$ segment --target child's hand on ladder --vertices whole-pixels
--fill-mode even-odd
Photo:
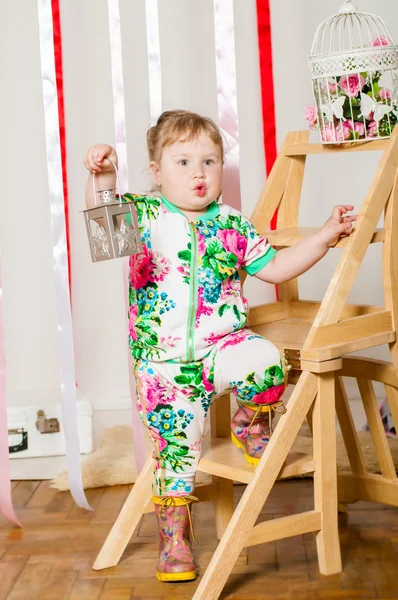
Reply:
[[[332,215],[326,222],[318,232],[318,235],[328,248],[335,246],[341,236],[347,236],[351,234],[353,230],[353,223],[356,219],[358,215],[345,215],[350,211],[354,210],[354,206],[350,205],[336,205],[332,211]]]

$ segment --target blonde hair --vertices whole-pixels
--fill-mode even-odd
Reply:
[[[213,143],[219,147],[221,156],[222,163],[224,163],[224,153],[222,136],[218,127],[210,118],[202,116],[196,113],[183,110],[172,110],[163,112],[159,117],[156,124],[147,131],[147,146],[150,161],[160,162],[162,151],[165,146],[172,144],[178,141],[189,141],[196,138],[202,132],[206,132]]]

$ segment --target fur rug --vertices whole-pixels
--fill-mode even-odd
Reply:
[[[114,426],[107,430],[99,448],[85,459],[82,463],[82,475],[84,488],[91,488],[127,484],[136,481],[137,475],[133,451],[133,444],[132,429],[129,425]],[[358,436],[366,464],[370,472],[376,473],[380,472],[370,433],[366,431],[359,431]],[[293,445],[292,450],[312,454],[312,439],[307,425],[303,425],[300,432]],[[337,452],[338,468],[340,472],[350,471],[349,462],[341,434],[337,434]],[[62,472],[52,482],[52,488],[63,491],[69,489],[66,472]],[[394,463],[398,470],[398,438],[387,438],[393,458]],[[198,472],[196,483],[203,483],[211,480],[210,476]],[[150,450],[152,444],[148,440],[146,449]]]

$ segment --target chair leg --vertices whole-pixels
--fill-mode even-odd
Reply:
[[[336,410],[341,430],[342,435],[353,475],[361,477],[367,475],[367,468],[364,459],[355,425],[350,408],[346,392],[341,377],[336,376],[335,387]]]
[[[117,565],[131,537],[152,497],[151,486],[153,463],[152,456],[149,456],[137,479],[110,532],[92,568],[98,570],[115,566]]]
[[[234,565],[242,548],[246,541],[277,477],[302,424],[317,391],[317,379],[312,373],[303,372],[287,405],[287,412],[280,418],[273,434],[256,470],[254,478],[247,487],[233,515],[205,573],[192,600],[217,600]]]
[[[214,502],[215,519],[216,525],[217,539],[220,541],[234,513],[233,490],[233,482],[227,479],[215,477],[212,478],[217,482],[217,496]]]
[[[321,530],[317,533],[316,538],[320,574],[329,575],[341,572],[342,568],[338,530],[337,470],[336,445],[335,380],[334,372],[318,374],[318,394],[315,402],[313,418],[314,457],[316,465],[316,470],[314,474],[314,509],[321,512]]]

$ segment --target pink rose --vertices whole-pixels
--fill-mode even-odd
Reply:
[[[214,384],[209,380],[209,376],[210,374],[209,369],[204,366],[203,369],[202,374],[202,378],[203,384],[205,391],[209,393],[213,393],[214,391]]]
[[[382,88],[381,90],[380,88],[379,95],[380,99],[385,100],[391,99],[391,92],[390,90],[386,88]]]
[[[328,126],[325,126],[322,130],[322,137],[323,141],[331,142],[332,141],[336,141],[334,132],[332,127]]]
[[[336,125],[336,137],[337,141],[339,141],[348,140],[351,136],[351,129],[344,123]]]
[[[151,253],[149,267],[149,272],[148,277],[151,282],[163,281],[170,270],[170,260],[164,256],[158,251],[154,251],[156,252]]]
[[[364,137],[365,133],[365,126],[363,123],[357,122],[356,122],[354,126],[354,131],[359,134],[360,137]]]
[[[134,289],[138,289],[142,287],[147,283],[149,279],[150,269],[151,263],[147,246],[143,243],[143,251],[139,254],[132,255],[129,262],[130,268],[130,280],[131,284]]]
[[[378,135],[378,123],[375,121],[373,121],[369,123],[367,133],[368,137],[374,137]]]
[[[392,44],[388,37],[383,35],[381,35],[376,38],[373,43],[373,46],[387,46],[392,45]]]
[[[200,256],[203,256],[206,252],[205,238],[204,237],[202,234],[198,233],[197,239],[198,241],[198,252]]]
[[[355,74],[350,75],[346,75],[341,77],[339,82],[339,86],[342,91],[349,97],[356,97],[363,88],[366,82],[365,78],[361,75]]]
[[[221,299],[225,299],[231,296],[239,297],[241,290],[241,284],[239,280],[227,278],[222,281],[221,286]]]
[[[267,405],[272,404],[278,401],[284,392],[285,388],[285,384],[282,384],[277,386],[273,386],[264,391],[259,394],[255,395],[251,398],[251,402],[255,402],[257,404],[263,405]]]
[[[130,306],[129,330],[130,335],[133,340],[137,340],[138,336],[135,327],[135,323],[137,318],[138,312],[138,306],[136,305],[132,305],[134,306]]]
[[[144,398],[146,413],[151,413],[159,404],[168,404],[175,401],[176,397],[176,389],[170,384],[160,381],[155,376],[144,373],[138,373],[137,379],[138,378],[140,385],[140,393],[137,397],[137,402],[139,410],[143,410],[141,398]]]
[[[227,229],[225,230],[218,230],[217,235],[226,250],[234,254],[238,259],[240,263],[243,259],[246,251],[247,245],[247,239],[237,231],[233,229]]]
[[[359,134],[360,137],[364,137],[365,133],[365,127],[363,123],[359,122],[353,122],[351,119],[347,119],[345,123],[345,124],[350,130],[355,132]]]
[[[196,316],[195,326],[199,328],[199,322],[202,315],[204,315],[208,316],[212,314],[214,309],[213,309],[205,303],[204,298],[204,288],[200,286],[198,288],[198,300]]]
[[[332,82],[328,82],[328,87],[330,92],[334,93],[337,92],[337,83]]]
[[[315,119],[316,121],[316,113],[315,109],[313,105],[308,105],[305,110],[304,115],[304,119],[307,120],[312,123]]]

